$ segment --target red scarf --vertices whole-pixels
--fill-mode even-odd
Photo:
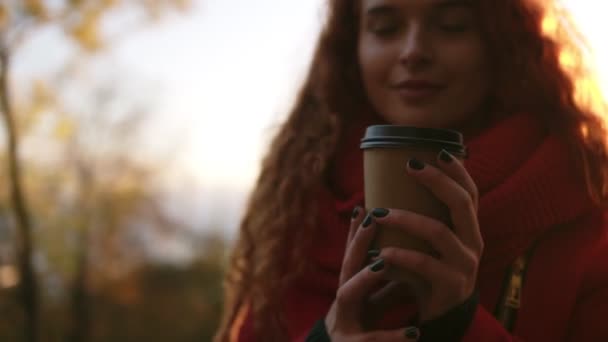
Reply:
[[[465,141],[470,155],[464,164],[477,184],[480,194],[479,212],[478,216],[485,247],[479,271],[479,278],[505,268],[545,233],[558,225],[570,222],[592,207],[583,179],[579,175],[566,145],[558,138],[549,134],[531,115],[514,115],[494,125],[479,135]],[[359,148],[359,142],[367,126],[378,122],[368,118],[350,127],[338,149],[338,154],[330,176],[329,186],[321,192],[318,199],[321,236],[308,254],[316,269],[302,276],[289,290],[284,301],[284,311],[290,334],[294,340],[301,340],[315,320],[323,316],[328,309],[335,296],[351,213],[355,205],[363,206],[363,179],[362,152]],[[246,322],[241,333],[242,341],[250,341],[245,336],[249,335],[250,322]]]

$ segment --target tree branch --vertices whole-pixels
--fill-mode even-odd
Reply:
[[[26,320],[25,332],[26,342],[38,342],[39,313],[37,283],[36,277],[32,263],[32,252],[33,248],[31,222],[22,187],[21,174],[21,167],[18,157],[18,133],[16,127],[14,114],[10,97],[10,83],[9,79],[10,61],[10,51],[6,45],[0,51],[0,111],[5,122],[7,134],[8,159],[10,194],[17,226],[17,230],[20,238],[17,245],[17,255],[21,277],[20,292],[24,307]]]

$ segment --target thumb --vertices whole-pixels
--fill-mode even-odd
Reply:
[[[414,342],[419,340],[420,336],[420,330],[416,327],[412,326],[403,329],[391,330],[374,331],[374,332],[367,333],[364,335],[362,340],[367,341],[379,341],[402,342]]]

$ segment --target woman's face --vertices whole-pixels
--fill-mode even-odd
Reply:
[[[361,8],[358,53],[358,60],[365,89],[369,100],[379,115],[391,124],[463,129],[472,124],[488,92],[488,73],[484,48],[472,6],[467,0],[361,0]]]

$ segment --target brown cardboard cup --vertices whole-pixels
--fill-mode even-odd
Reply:
[[[369,211],[375,208],[403,209],[434,218],[451,227],[450,213],[446,205],[441,202],[425,187],[409,176],[406,171],[407,163],[410,159],[415,158],[428,164],[436,166],[438,153],[443,149],[462,161],[466,156],[466,148],[463,143],[462,134],[456,131],[440,129],[385,125],[369,126],[361,143],[364,154],[364,176],[365,208]],[[390,246],[420,251],[431,255],[435,254],[430,245],[405,233],[397,227],[379,226],[376,237],[371,247],[379,249]],[[406,270],[390,268],[387,270],[389,278],[407,283],[416,288],[425,285],[421,278]]]

